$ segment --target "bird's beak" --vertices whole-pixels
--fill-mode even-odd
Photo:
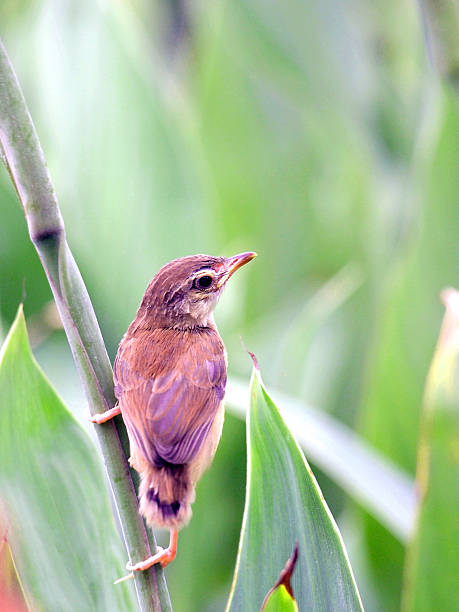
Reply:
[[[257,253],[253,252],[244,252],[227,259],[224,264],[224,271],[221,277],[218,282],[218,288],[224,285],[234,272],[244,265],[249,262],[257,256]]]

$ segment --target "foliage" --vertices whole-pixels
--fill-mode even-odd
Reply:
[[[408,553],[405,576],[403,611],[426,611],[434,609],[452,610],[459,607],[459,594],[455,586],[459,569],[457,551],[459,547],[459,524],[457,518],[457,509],[459,505],[459,409],[459,387],[458,383],[459,367],[459,291],[450,289],[444,292],[446,311],[438,343],[428,376],[425,394],[418,453],[417,482],[420,494],[420,503],[416,527]]]
[[[111,358],[155,269],[170,258],[197,252],[229,254],[253,248],[261,256],[224,294],[215,316],[228,349],[231,374],[247,380],[249,373],[239,336],[256,352],[275,399],[277,391],[345,423],[398,468],[414,479],[423,390],[443,312],[437,296],[444,286],[458,286],[459,255],[458,162],[459,109],[456,95],[437,79],[428,62],[417,4],[410,2],[308,2],[272,3],[246,0],[184,3],[135,1],[99,3],[22,0],[0,4],[1,31],[23,86],[59,196],[71,246],[90,292]],[[198,487],[193,519],[181,536],[178,559],[166,570],[175,610],[187,612],[223,609],[232,574],[244,504],[244,425],[229,413],[215,462]],[[26,286],[25,312],[41,341],[35,350],[38,361],[82,422],[85,405],[63,337],[48,327],[44,308],[51,294],[34,252],[25,237],[24,221],[6,172],[0,175],[0,312],[7,330]],[[312,464],[319,483],[342,532],[366,609],[391,612],[400,606],[405,547],[372,510],[370,519],[344,480]],[[334,285],[336,307],[328,308],[330,293],[316,293],[342,270],[352,271],[345,287]]]
[[[113,582],[123,570],[120,560],[123,556],[121,542],[114,525],[109,500],[106,494],[101,465],[97,458],[95,447],[79,424],[63,404],[33,358],[28,341],[22,306],[0,353],[0,395],[2,402],[0,413],[0,484],[2,512],[8,523],[8,540],[28,603],[32,608],[53,611],[84,609],[97,611],[134,609],[133,592],[124,585],[117,589],[113,589]]]
[[[361,603],[341,537],[310,468],[262,382],[256,361],[254,367],[250,391],[250,407],[247,419],[247,479],[246,500],[236,568],[228,611],[259,610],[269,586],[274,583],[282,565],[279,561],[286,558],[297,541],[299,552],[297,573],[292,578],[293,590],[300,609],[323,611],[362,611]]]

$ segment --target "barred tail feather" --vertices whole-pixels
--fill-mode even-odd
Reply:
[[[195,488],[190,478],[188,465],[177,465],[165,462],[159,467],[150,464],[142,466],[141,477],[141,483],[139,488],[140,506],[140,511],[150,526],[162,527],[170,529],[179,529],[189,522],[192,514],[191,505],[195,497]]]

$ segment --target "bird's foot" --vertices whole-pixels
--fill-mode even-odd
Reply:
[[[139,562],[135,564],[127,563],[126,568],[130,571],[143,571],[158,563],[164,568],[172,561],[175,559],[176,554],[176,550],[174,550],[169,547],[165,549],[158,547],[156,554],[143,561]]]
[[[133,564],[129,562],[127,563],[126,567],[131,573],[115,581],[116,584],[134,577],[134,571],[143,571],[148,569],[154,565],[159,563],[164,568],[172,561],[176,558],[177,548],[178,530],[171,530],[169,547],[165,549],[157,546],[157,552],[146,560]]]
[[[114,417],[120,414],[121,412],[119,405],[118,405],[113,408],[105,412],[92,415],[89,419],[91,423],[98,424],[102,424],[110,420]]]

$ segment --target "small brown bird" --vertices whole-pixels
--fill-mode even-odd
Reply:
[[[191,519],[191,505],[195,497],[195,484],[205,469],[210,465],[220,439],[223,422],[227,363],[225,348],[214,321],[213,311],[228,280],[236,270],[253,259],[257,253],[245,252],[230,258],[195,255],[174,260],[162,267],[149,284],[136,316],[120,344],[114,366],[115,394],[119,403],[111,411],[91,417],[92,422],[100,424],[121,413],[127,428],[130,442],[130,463],[140,473],[139,508],[149,525],[168,528],[170,532],[169,547],[136,564],[126,564],[129,571],[144,570],[159,562],[164,567],[176,557],[178,530]]]

